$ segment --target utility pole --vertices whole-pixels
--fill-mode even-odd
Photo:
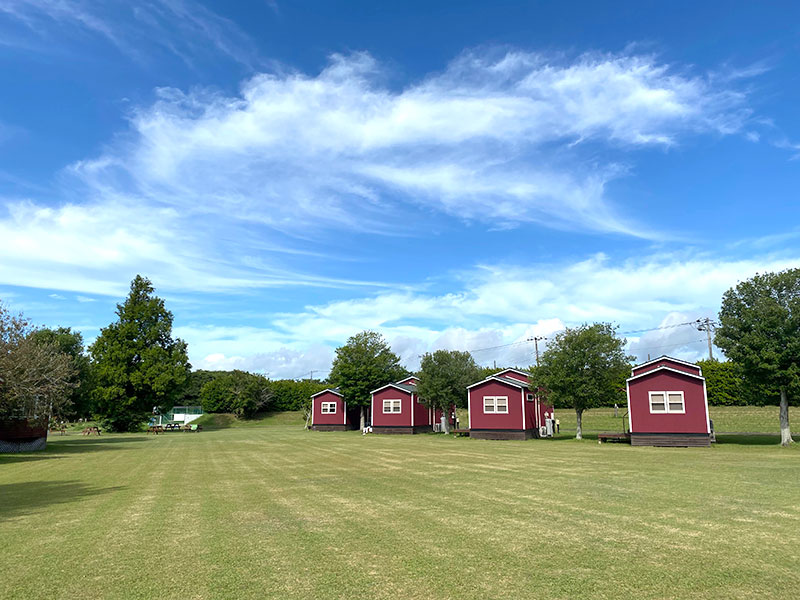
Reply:
[[[713,360],[713,347],[712,343],[711,332],[717,328],[718,323],[707,317],[703,319],[698,319],[695,323],[696,328],[700,331],[705,331],[707,335],[708,350],[709,356],[709,360]]]
[[[314,382],[313,381],[313,376],[314,370],[311,370],[310,373],[310,381]]]
[[[535,345],[535,353],[536,365],[539,366],[539,358],[538,341],[544,340],[548,339],[546,337],[542,336],[536,336],[527,339],[529,340],[526,341],[533,341]]]

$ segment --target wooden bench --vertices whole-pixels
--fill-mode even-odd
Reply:
[[[462,428],[458,429],[451,429],[451,433],[454,435],[459,436],[465,436],[469,437],[470,433],[470,429],[465,429]]]
[[[622,433],[616,432],[614,433],[602,433],[598,434],[598,443],[609,442],[617,442],[630,443],[630,433]]]
[[[90,436],[93,432],[94,433],[99,436],[100,436],[101,432],[100,428],[96,426],[91,426],[93,427],[88,427],[83,430],[82,431],[82,435]]]

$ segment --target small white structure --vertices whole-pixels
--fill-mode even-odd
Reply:
[[[177,422],[185,425],[199,418],[204,414],[201,406],[176,406],[165,415],[158,415],[157,422],[156,424],[160,425]]]

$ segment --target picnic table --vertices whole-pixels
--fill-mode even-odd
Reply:
[[[66,426],[62,424],[58,425],[51,425],[49,429],[50,432],[54,432],[58,431],[61,435],[65,435],[66,433]]]
[[[163,426],[159,425],[152,425],[148,427],[147,433],[154,433],[152,434],[156,435],[159,433],[163,433],[165,431],[164,430]]]
[[[101,432],[100,428],[96,426],[92,426],[86,428],[82,430],[82,435],[90,436],[93,432],[94,433],[99,436],[100,436]]]
[[[451,433],[454,435],[459,436],[465,436],[469,437],[470,433],[470,429],[456,428],[455,429],[451,429]]]

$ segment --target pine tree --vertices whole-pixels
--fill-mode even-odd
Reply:
[[[96,412],[107,428],[116,431],[130,431],[138,429],[155,407],[171,408],[188,376],[190,365],[188,359],[186,342],[172,338],[173,314],[165,308],[163,300],[153,295],[154,289],[149,279],[137,275],[131,283],[130,292],[124,303],[116,305],[118,320],[102,330],[100,335],[90,348],[94,366],[95,387],[93,392]]]

